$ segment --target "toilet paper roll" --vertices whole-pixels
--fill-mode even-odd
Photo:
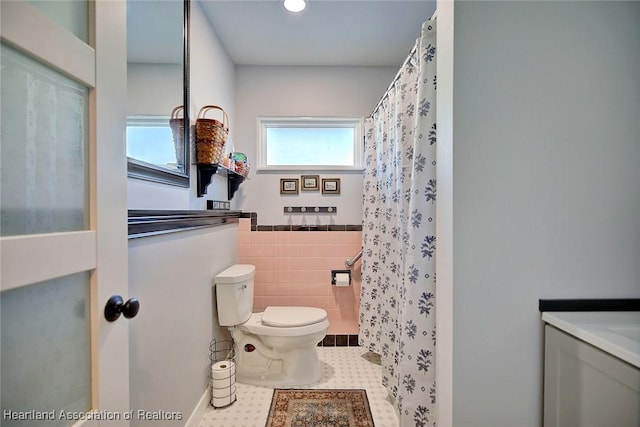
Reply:
[[[335,279],[336,283],[335,286],[343,287],[345,286],[349,286],[349,278],[350,278],[348,273],[336,273],[335,275]]]
[[[232,395],[235,395],[236,391],[236,385],[234,384],[230,386],[228,382],[226,382],[226,385],[220,385],[212,384],[212,398],[220,399],[227,398]],[[217,381],[222,381],[221,379]]]
[[[222,380],[226,379],[228,381],[229,378],[235,375],[236,370],[234,362],[229,360],[222,360],[212,365],[211,372],[212,376],[212,380]],[[230,381],[235,383],[235,378],[234,381]]]
[[[224,397],[229,395],[233,392],[235,392],[235,377],[231,377],[230,379],[216,380],[212,380],[211,383],[212,395],[215,397]]]
[[[211,402],[214,407],[221,407],[226,406],[232,403],[236,400],[236,395],[234,391],[230,396],[219,398],[212,397]]]

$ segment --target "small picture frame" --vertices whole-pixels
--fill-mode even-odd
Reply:
[[[340,194],[340,178],[323,178],[322,181],[322,194]]]
[[[280,178],[280,194],[298,194],[299,190],[299,182],[298,178]]]
[[[301,175],[301,191],[318,191],[320,188],[320,180],[319,175]]]

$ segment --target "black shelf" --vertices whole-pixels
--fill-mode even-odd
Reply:
[[[231,200],[241,184],[245,179],[245,177],[219,164],[197,163],[197,197],[203,197],[207,192],[207,188],[211,182],[213,175],[217,173],[221,173],[227,176],[228,200]]]
[[[128,238],[132,239],[204,228],[237,223],[242,213],[239,211],[231,211],[173,210],[128,210]]]
[[[216,173],[219,166],[218,164],[197,163],[197,197],[203,197],[203,195],[207,193],[207,188],[211,182],[212,176]]]
[[[245,181],[245,177],[234,172],[229,171],[227,175],[228,181],[228,200],[231,200],[236,192],[239,188],[240,184]]]

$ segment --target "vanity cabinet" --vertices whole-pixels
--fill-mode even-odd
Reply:
[[[545,328],[544,382],[544,427],[640,427],[640,369],[618,358],[546,323]]]

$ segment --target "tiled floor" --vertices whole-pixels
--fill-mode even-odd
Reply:
[[[379,427],[398,427],[398,420],[392,404],[387,400],[387,390],[380,384],[381,378],[381,369],[378,356],[360,347],[317,347],[318,355],[323,367],[323,379],[318,383],[307,388],[365,388],[375,425]],[[200,422],[199,427],[264,427],[272,398],[273,390],[266,388],[237,383],[237,401],[227,407],[214,409],[210,406]]]

